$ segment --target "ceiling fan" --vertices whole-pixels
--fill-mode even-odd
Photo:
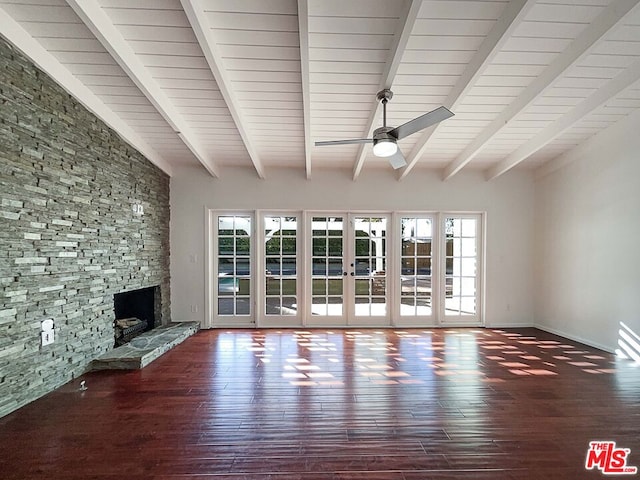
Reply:
[[[377,100],[382,103],[383,111],[383,126],[374,130],[372,139],[356,139],[314,142],[316,146],[338,145],[345,144],[355,144],[373,142],[373,152],[375,156],[388,158],[391,165],[395,170],[404,167],[407,163],[402,153],[397,145],[397,141],[428,127],[438,123],[454,115],[450,110],[443,106],[422,115],[404,124],[394,128],[386,126],[386,105],[393,96],[393,92],[389,89],[382,89],[376,96]]]

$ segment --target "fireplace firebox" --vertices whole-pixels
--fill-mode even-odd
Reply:
[[[159,299],[160,289],[156,286],[119,293],[114,295],[114,307],[115,315],[114,328],[115,346],[123,345],[139,335],[156,327],[160,322],[159,307],[160,303]]]

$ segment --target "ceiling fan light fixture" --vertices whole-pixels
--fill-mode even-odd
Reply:
[[[381,139],[374,139],[373,152],[375,156],[380,157],[389,157],[395,155],[398,150],[397,144],[393,139],[387,138],[383,138]]]

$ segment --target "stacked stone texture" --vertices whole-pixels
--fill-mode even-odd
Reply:
[[[74,99],[23,55],[0,37],[0,417],[69,381],[86,371],[92,359],[113,348],[114,293],[158,285],[161,289],[162,324],[170,320],[169,259],[169,178]],[[42,347],[40,341],[41,321],[52,318],[55,323],[55,343]],[[143,204],[144,214],[139,216],[132,211],[135,204]]]

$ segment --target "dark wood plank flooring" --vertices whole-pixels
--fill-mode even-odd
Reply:
[[[402,479],[577,479],[605,477],[598,471],[587,471],[583,465],[590,440],[615,440],[618,446],[631,449],[627,465],[640,466],[640,368],[629,361],[534,329],[503,330],[477,329],[417,329],[413,330],[270,330],[202,331],[141,371],[92,372],[0,420],[0,477],[4,479],[271,479],[275,480]],[[79,391],[79,380],[85,380],[88,390]]]

